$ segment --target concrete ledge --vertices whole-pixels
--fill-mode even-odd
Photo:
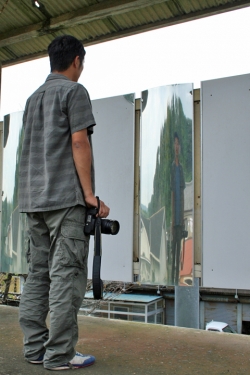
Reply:
[[[104,319],[79,316],[79,339],[77,347],[78,351],[95,355],[97,360],[95,365],[78,371],[90,375],[156,375],[160,374],[175,375],[191,375],[195,374],[204,375],[216,375],[229,374],[245,375],[250,373],[250,340],[249,336],[235,334],[217,333],[191,329],[140,323],[135,323]],[[18,324],[18,308],[0,305],[0,375],[32,375],[49,374],[41,365],[32,365],[24,361],[22,351],[22,333]]]

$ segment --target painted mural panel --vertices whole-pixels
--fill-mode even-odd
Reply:
[[[1,238],[1,264],[0,269],[2,272],[21,273],[27,273],[27,263],[25,255],[26,249],[25,229],[26,227],[26,214],[19,214],[18,203],[18,170],[21,151],[22,129],[22,120],[23,112],[17,112],[4,117],[3,142],[3,171],[2,204]]]
[[[193,141],[193,88],[191,84],[156,87],[142,92],[142,120],[141,143],[141,191],[140,195],[141,207],[140,264],[140,282],[167,285],[193,285]]]

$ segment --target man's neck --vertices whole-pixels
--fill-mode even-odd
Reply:
[[[69,70],[61,71],[59,71],[55,70],[51,72],[54,74],[58,74],[63,75],[72,81],[74,81],[74,77],[71,71],[72,70],[67,69]]]

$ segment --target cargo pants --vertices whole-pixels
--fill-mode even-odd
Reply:
[[[27,254],[29,265],[29,272],[21,298],[19,312],[19,320],[24,336],[24,354],[26,359],[35,360],[44,353],[44,367],[51,368],[68,362],[75,356],[75,348],[78,338],[77,314],[85,294],[87,281],[87,262],[89,246],[89,236],[84,235],[84,227],[86,212],[86,208],[80,205],[73,207],[47,212],[28,213],[27,216],[30,245]],[[49,311],[49,329],[45,323]]]

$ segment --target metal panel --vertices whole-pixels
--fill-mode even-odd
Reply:
[[[93,111],[97,125],[94,129],[93,140],[93,145],[95,162],[96,182],[96,194],[111,208],[109,219],[118,220],[120,223],[120,231],[116,236],[102,235],[102,246],[103,250],[102,263],[102,277],[104,280],[133,281],[132,275],[133,271],[133,216],[134,194],[134,118],[135,114],[134,101],[134,94],[121,96],[92,101]],[[89,265],[89,278],[92,278],[93,242],[93,237],[90,248]]]
[[[185,288],[177,286],[175,288],[175,325],[181,327],[194,328],[199,329],[199,279],[194,277],[194,286]]]
[[[249,289],[249,227],[250,205],[249,193],[250,179],[250,168],[248,167],[250,158],[250,121],[250,108],[249,104],[250,96],[250,74],[202,82],[202,193],[203,245],[203,286],[208,287],[240,289]]]
[[[166,299],[165,302],[165,324],[168,325],[174,326],[175,324],[175,301],[173,300]]]
[[[250,304],[242,304],[242,320],[245,321],[250,321]]]
[[[122,293],[117,295],[112,293],[105,293],[104,298],[104,300],[120,301],[127,302],[135,302],[148,304],[153,302],[157,302],[162,300],[161,296],[154,295],[140,294],[128,294]],[[93,297],[93,293],[94,292],[90,291],[85,293],[85,298],[88,298],[92,299]]]
[[[228,324],[235,330],[237,330],[237,303],[233,303],[213,302],[206,302],[204,303],[205,307],[205,324],[213,320],[216,321],[224,322]]]
[[[27,273],[27,264],[25,256],[26,214],[19,214],[18,205],[18,170],[21,151],[22,127],[22,120],[23,112],[17,112],[10,115],[5,116],[4,120],[3,147],[3,180],[1,228],[1,263],[0,271],[16,273]]]
[[[142,93],[143,104],[142,109],[141,144],[141,175],[140,196],[141,208],[140,265],[140,282],[147,283],[169,285],[193,285],[193,145],[193,109],[192,84],[182,84],[157,87],[147,90]]]

